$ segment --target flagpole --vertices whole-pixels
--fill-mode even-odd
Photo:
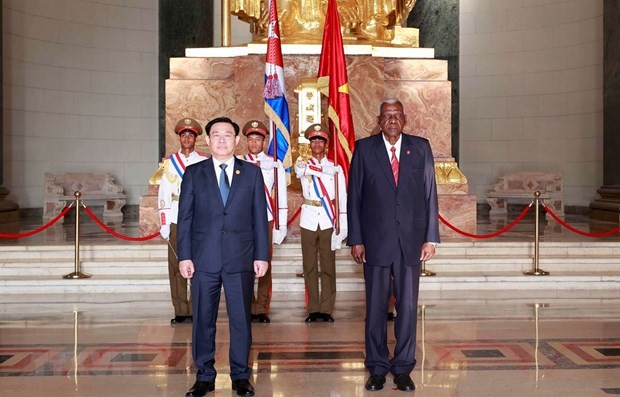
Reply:
[[[279,221],[279,193],[278,189],[279,185],[278,176],[278,170],[277,163],[278,159],[277,146],[277,132],[275,124],[271,119],[271,130],[273,134],[272,143],[273,141],[274,166],[274,204],[273,213],[274,225],[276,230],[280,230]]]
[[[332,137],[334,154],[333,156],[334,160],[334,176],[335,202],[334,209],[335,207],[334,224],[334,228],[337,236],[340,234],[340,225],[339,216],[340,212],[339,203],[339,178],[337,170],[338,164],[337,143],[337,129],[333,126],[333,122],[330,122],[334,128],[334,133]]]
[[[276,230],[280,230],[279,209],[279,179],[278,175],[277,162],[279,158],[278,149],[278,140],[283,138],[283,152],[282,165],[290,166],[289,162],[290,142],[290,127],[288,111],[288,104],[286,100],[286,87],[284,83],[284,71],[278,21],[277,5],[276,0],[268,0],[269,12],[269,24],[266,59],[265,78],[265,87],[263,95],[265,102],[265,112],[270,120],[270,129],[272,136],[273,151],[272,154],[273,158],[276,163],[274,167],[274,184],[275,210],[273,216]],[[284,135],[278,138],[278,131]],[[279,126],[280,130],[276,127]]]

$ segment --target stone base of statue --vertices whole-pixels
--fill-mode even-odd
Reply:
[[[603,186],[596,191],[601,197],[590,204],[590,214],[593,219],[608,221],[616,223],[620,223],[620,186]]]
[[[453,225],[468,232],[476,232],[476,198],[468,194],[467,179],[460,171],[451,154],[451,83],[448,79],[448,61],[433,59],[434,51],[428,48],[376,47],[369,45],[345,45],[351,107],[357,140],[370,134],[376,126],[379,106],[383,99],[397,96],[403,103],[408,119],[405,129],[407,133],[422,136],[430,140],[435,158],[441,215]],[[171,58],[170,63],[170,75],[166,82],[166,155],[178,150],[178,139],[172,130],[180,118],[193,117],[203,125],[216,116],[228,116],[241,125],[253,118],[267,120],[264,113],[263,89],[264,85],[265,45],[250,44],[240,47],[197,49],[187,49],[185,58]],[[321,45],[283,45],[287,98],[290,110],[293,158],[296,159],[298,130],[298,99],[294,91],[305,79],[317,76]],[[209,150],[204,139],[198,138],[195,150],[209,155]],[[245,143],[242,139],[235,153],[241,155],[245,153]],[[289,218],[299,207],[289,200]],[[442,226],[442,236],[455,235],[452,231]],[[327,114],[325,101],[322,115]]]
[[[139,232],[141,237],[152,235],[160,230],[160,225],[158,207],[158,185],[149,185],[148,194],[144,195],[140,197],[139,218]]]
[[[9,190],[4,187],[0,186],[0,224],[13,223],[19,221],[19,206],[14,202],[6,199],[6,196],[10,193]]]

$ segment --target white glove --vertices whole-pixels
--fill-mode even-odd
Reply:
[[[281,244],[286,236],[287,234],[287,227],[285,226],[280,226],[280,230],[273,229],[273,243],[276,244]]]
[[[299,161],[297,162],[296,162],[294,167],[297,178],[301,178],[300,179],[304,176],[306,167],[306,163],[302,162],[304,161]]]
[[[331,237],[331,250],[334,251],[342,248],[342,244],[344,240],[347,236],[347,229],[341,227],[340,234],[336,234],[334,229],[334,231]]]
[[[170,230],[170,225],[162,225],[160,229],[160,233],[163,238],[167,240],[169,240]]]

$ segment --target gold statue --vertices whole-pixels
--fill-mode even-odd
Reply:
[[[343,40],[350,43],[354,42],[376,44],[389,44],[395,37],[395,28],[404,25],[410,12],[415,5],[416,0],[337,0],[343,34]],[[322,39],[324,23],[327,7],[327,0],[278,0],[277,6],[281,32],[283,43],[320,43]],[[268,20],[268,0],[230,0],[231,13],[240,19],[250,24],[250,30],[257,41],[266,39]]]

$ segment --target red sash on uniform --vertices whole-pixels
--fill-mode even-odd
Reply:
[[[268,185],[264,184],[264,189],[266,197],[267,207],[268,213],[271,213],[273,218],[274,208],[275,208],[273,199],[271,195],[270,190],[267,186]],[[254,164],[258,164],[259,160],[255,159],[253,155],[250,153],[246,154],[243,159]],[[276,172],[275,169],[274,172]]]

